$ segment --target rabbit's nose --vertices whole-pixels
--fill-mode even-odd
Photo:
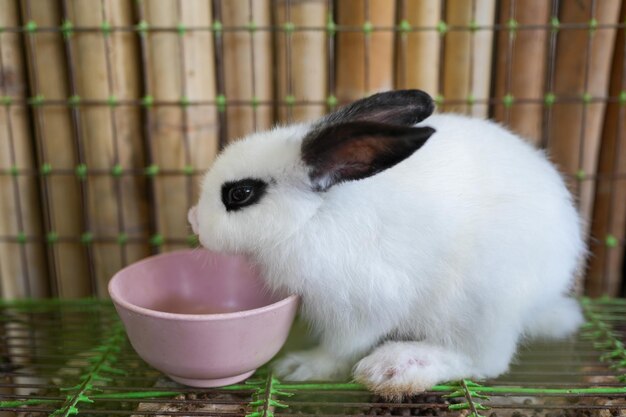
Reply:
[[[194,234],[199,234],[198,220],[197,217],[197,206],[194,206],[189,210],[188,215],[188,222],[191,224],[192,228]]]

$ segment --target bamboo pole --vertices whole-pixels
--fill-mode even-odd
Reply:
[[[49,295],[49,288],[43,246],[40,242],[16,243],[2,242],[0,246],[0,296],[4,299],[33,297],[37,298]],[[12,176],[0,175],[0,236],[16,236],[20,233],[31,236],[42,236],[40,205],[38,199],[36,178],[24,176]],[[21,170],[30,170],[35,168],[35,150],[31,139],[32,135],[26,106],[13,104],[0,109],[0,171],[6,172],[15,167]],[[9,97],[13,100],[22,100],[27,98],[26,65],[22,57],[23,44],[20,34],[5,32],[0,34],[0,96]],[[0,28],[20,27],[18,4],[13,0],[0,0]],[[0,378],[0,383],[5,386],[0,389],[0,394],[9,395],[18,394],[19,389],[11,388],[11,384],[26,382],[18,377],[6,375]],[[3,343],[0,347],[0,356],[10,357],[14,354],[24,354],[24,349]],[[0,326],[0,337],[7,338],[21,333],[24,329],[15,326],[5,327],[3,322]],[[24,364],[24,360],[16,359],[12,362]],[[12,414],[7,412],[0,412],[0,416],[7,416]]]
[[[445,100],[463,101],[467,99],[470,93],[470,70],[472,62],[471,53],[471,32],[464,30],[447,32],[444,39],[443,85],[443,93]],[[446,5],[446,24],[450,26],[454,25],[461,26],[468,26],[472,19],[472,2],[463,0],[447,0]],[[442,110],[450,112],[467,113],[469,108],[464,104],[446,105],[442,106]]]
[[[213,46],[213,35],[209,30],[193,31],[182,30],[178,32],[156,32],[148,34],[148,66],[147,71],[149,90],[155,101],[167,100],[176,102],[180,105],[154,107],[150,127],[152,162],[160,170],[180,170],[188,166],[201,170],[208,168],[218,149],[216,106],[210,105],[186,105],[192,102],[202,100],[215,100],[215,72]],[[186,219],[186,212],[195,201],[198,184],[189,176],[157,176],[153,180],[157,232],[159,237],[185,239],[191,232]],[[212,23],[210,3],[202,0],[185,1],[167,0],[154,0],[142,3],[143,15],[150,26],[178,28],[179,23],[186,27],[210,27]],[[163,249],[168,250],[180,248],[180,244],[164,244]]]
[[[578,198],[580,211],[587,232],[592,213],[593,199],[595,185],[594,181],[584,180],[585,174],[595,174],[603,120],[605,112],[605,101],[584,103],[584,98],[603,97],[608,93],[611,59],[613,52],[616,30],[612,28],[600,28],[595,29],[569,30],[561,30],[558,35],[555,68],[555,82],[554,93],[557,98],[574,98],[576,102],[556,103],[553,107],[551,117],[549,150],[553,159],[564,173],[577,175],[581,181],[570,183]],[[592,18],[592,5],[595,4],[595,19],[599,25],[607,24],[614,25],[618,21],[620,0],[606,0],[601,2],[568,0],[562,4],[560,20],[563,23],[581,23],[588,24]]]
[[[277,68],[277,100],[284,103],[278,106],[277,113],[279,122],[288,122],[308,120],[321,116],[325,111],[325,104],[327,85],[327,56],[326,40],[327,34],[323,31],[306,29],[324,27],[326,23],[328,12],[326,0],[275,0],[274,7],[275,13],[274,22],[284,30],[276,34]],[[310,104],[293,105],[292,100],[297,101],[314,102]],[[292,28],[303,29],[296,31]]]
[[[586,284],[586,293],[591,296],[599,296],[605,294],[615,296],[621,295],[623,283],[622,269],[625,248],[618,243],[626,238],[626,179],[617,177],[617,173],[626,173],[626,108],[623,103],[607,103],[603,126],[601,147],[597,172],[600,177],[597,182],[591,231],[591,235],[599,239],[598,245],[591,246],[593,255],[589,260],[589,266]],[[626,76],[625,35],[623,30],[618,31],[612,67],[609,92],[611,96],[619,96],[626,88]],[[626,7],[622,6],[621,21],[626,20]]]
[[[267,31],[255,31],[254,27],[266,27],[271,25],[270,4],[269,0],[221,0],[223,21],[224,27],[250,27],[250,31],[227,31],[223,33],[224,43],[223,55],[224,63],[225,85],[225,94],[228,101],[268,102],[272,100],[272,88],[271,33]],[[230,140],[242,137],[254,131],[268,129],[272,124],[272,107],[268,105],[245,105],[227,106],[228,134]]]
[[[50,271],[55,283],[54,294],[65,298],[82,297],[92,294],[85,248],[71,241],[55,240],[55,236],[78,237],[83,233],[83,215],[81,207],[81,189],[75,177],[50,174],[41,179],[46,232],[51,241],[49,245],[48,257],[50,261]],[[62,34],[58,32],[35,32],[25,34],[26,53],[29,70],[29,80],[31,95],[46,100],[67,100],[69,90],[67,80],[67,70]],[[73,130],[69,109],[65,107],[43,105],[34,107],[33,114],[40,167],[74,170],[78,164],[76,144],[73,139]],[[61,23],[61,14],[58,3],[45,0],[22,0],[22,25],[45,27],[58,27]]]
[[[395,2],[384,0],[344,0],[337,3],[337,21],[340,26],[362,29],[358,31],[340,31],[337,35],[337,97],[340,102],[350,102],[368,95],[373,92],[393,89],[393,55],[394,33],[391,29],[394,27],[395,15]],[[382,31],[370,31],[369,26],[387,28]]]
[[[83,100],[96,100],[107,101],[111,96],[118,100],[140,100],[136,34],[128,32],[103,33],[99,32],[78,32],[72,35],[73,58],[75,93]],[[140,114],[136,107],[102,106],[84,106],[79,109],[80,125],[78,137],[84,149],[85,163],[88,168],[114,172],[114,167],[141,169],[145,166],[142,155]],[[90,232],[97,236],[115,237],[124,234],[132,238],[147,236],[146,203],[144,199],[143,182],[140,178],[112,175],[89,177],[85,180],[88,188],[87,205]],[[104,21],[113,26],[129,26],[133,24],[131,4],[123,0],[109,0],[95,3],[78,0],[69,1],[68,17],[76,27],[101,27]],[[128,243],[119,246],[115,243],[102,243],[94,242],[94,270],[97,295],[106,296],[108,280],[123,266],[148,255],[148,249],[146,244]]]
[[[527,29],[515,30],[514,22],[520,25],[544,25],[549,23],[551,3],[544,0],[529,0],[521,2],[507,0],[500,3],[499,24],[508,25],[510,29],[499,32],[497,39],[497,49],[495,81],[495,98],[504,100],[508,96],[513,99],[512,105],[498,104],[494,106],[494,119],[504,123],[535,145],[540,143],[542,133],[543,111],[543,103],[519,104],[514,100],[524,99],[542,100],[544,96],[545,80],[545,73],[547,66],[547,50],[549,31],[544,29]]]
[[[473,100],[485,100],[489,98],[489,91],[491,76],[491,62],[493,31],[491,27],[494,21],[495,13],[495,0],[478,0],[474,1],[460,0],[447,0],[446,7],[446,23],[448,27],[448,31],[445,36],[445,50],[443,89],[444,100],[450,101],[464,101],[465,103],[443,106],[445,111],[465,113],[480,117],[486,117],[488,113],[488,106],[484,104],[473,104]],[[472,25],[476,25],[476,30],[471,29]],[[489,28],[481,29],[482,25]],[[460,27],[464,29],[455,29]]]
[[[0,245],[0,293],[4,299],[32,297],[36,298],[48,296],[49,286],[44,248],[40,242],[14,243],[3,241]],[[42,236],[41,215],[41,208],[38,197],[38,187],[36,178],[20,175],[16,176],[0,175],[0,235],[17,237],[21,233],[30,236]],[[20,170],[35,170],[35,150],[31,140],[32,134],[26,106],[13,104],[0,109],[0,172],[8,172],[14,167]],[[0,96],[9,97],[14,101],[25,100],[27,96],[26,66],[22,56],[23,43],[20,34],[7,32],[0,34]],[[12,0],[0,0],[0,27],[20,27],[17,3]]]
[[[441,19],[442,5],[442,0],[404,0],[402,20],[411,25],[412,31],[407,33],[403,33],[398,37],[397,54],[396,87],[401,88],[415,88],[423,90],[434,96],[438,94],[439,84],[439,72],[440,64],[439,60],[441,47],[441,37],[436,28]]]

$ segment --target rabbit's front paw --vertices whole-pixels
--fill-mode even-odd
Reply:
[[[354,377],[356,381],[363,384],[376,393],[391,399],[398,399],[425,391],[434,385],[444,381],[469,377],[471,373],[467,367],[468,359],[454,352],[435,346],[429,345],[419,342],[390,342],[381,346],[368,356],[359,361],[354,369]]]
[[[349,364],[339,361],[320,348],[292,353],[274,363],[273,368],[275,374],[281,379],[289,381],[322,380],[340,380],[347,376],[349,369]]]

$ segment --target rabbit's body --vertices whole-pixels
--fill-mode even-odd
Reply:
[[[369,353],[354,369],[355,378],[383,394],[396,395],[418,391],[445,380],[469,377],[494,377],[505,371],[523,335],[562,337],[574,331],[583,320],[578,305],[565,297],[577,267],[585,251],[577,215],[562,179],[543,154],[495,123],[454,115],[434,115],[418,124],[435,129],[423,146],[393,166],[358,180],[334,183],[322,192],[310,193],[311,169],[301,162],[306,144],[302,139],[311,127],[304,125],[282,128],[264,137],[259,134],[226,149],[222,157],[227,163],[216,162],[214,175],[207,175],[206,189],[216,186],[210,179],[231,176],[267,176],[262,170],[273,171],[271,188],[266,197],[269,207],[283,207],[284,195],[300,203],[276,213],[276,222],[265,226],[274,230],[269,238],[262,232],[250,232],[256,245],[245,247],[224,235],[228,229],[213,223],[215,239],[205,239],[200,223],[200,240],[210,248],[249,252],[262,268],[270,288],[287,289],[302,295],[304,315],[320,335],[321,346],[311,351],[293,354],[277,363],[277,374],[288,379],[325,379],[345,376],[354,363]],[[264,157],[270,158],[257,173],[255,159]],[[317,181],[324,188],[332,175]],[[259,222],[251,209],[248,222]],[[234,155],[242,162],[233,168]]]

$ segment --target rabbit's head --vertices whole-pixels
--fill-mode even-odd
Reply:
[[[377,94],[355,102],[312,123],[280,127],[270,131],[253,134],[226,147],[204,177],[199,204],[189,211],[189,220],[202,245],[212,250],[236,253],[253,253],[261,247],[266,248],[290,238],[314,216],[326,202],[329,189],[344,182],[365,179],[393,166],[411,155],[424,144],[435,130],[425,127],[413,126],[430,115],[434,108],[432,100],[426,93],[416,90],[403,90]]]

